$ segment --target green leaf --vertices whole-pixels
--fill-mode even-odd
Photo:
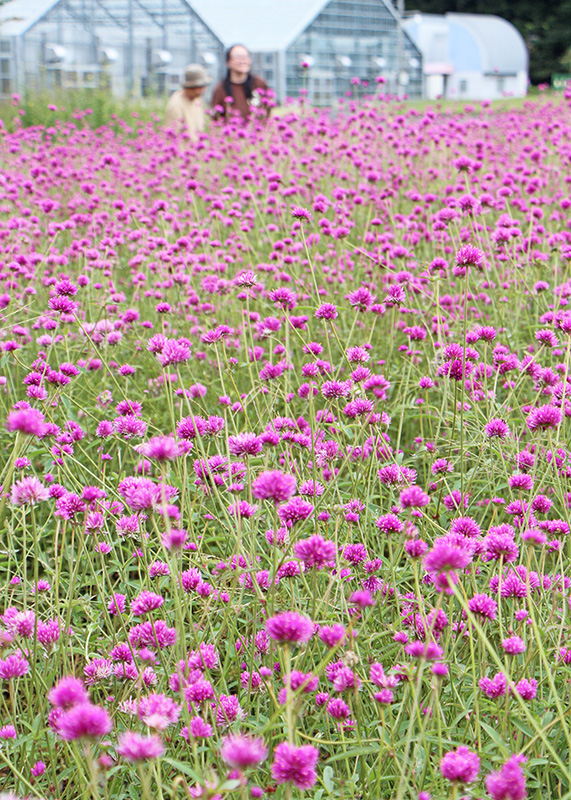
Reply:
[[[499,734],[496,729],[480,720],[480,726],[484,729],[499,748],[503,754],[507,754],[509,750],[505,742]],[[514,721],[512,718],[512,722]]]
[[[331,793],[334,787],[333,778],[334,772],[331,766],[326,766],[323,772],[323,782],[328,792]]]
[[[354,748],[343,753],[339,753],[327,759],[327,763],[330,764],[334,762],[360,756],[361,755],[368,755],[377,752],[377,748],[365,747],[359,748]]]
[[[240,780],[227,780],[220,786],[218,788],[219,791],[224,791],[229,792],[233,791],[240,786]]]
[[[163,758],[163,762],[168,764],[173,767],[180,772],[190,777],[198,783],[201,783],[202,779],[189,765],[183,762],[170,758]]]

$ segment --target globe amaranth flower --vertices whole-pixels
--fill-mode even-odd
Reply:
[[[182,454],[180,444],[174,440],[173,436],[157,436],[152,438],[148,441],[142,444],[138,445],[136,449],[143,455],[151,460],[162,461],[168,461],[173,460]]]
[[[527,420],[527,426],[532,431],[553,429],[557,428],[561,421],[562,417],[562,412],[558,407],[548,404],[533,409],[528,415]]]
[[[518,655],[524,653],[526,649],[525,643],[521,637],[515,635],[508,638],[502,640],[502,646],[505,652],[510,655]]]
[[[493,800],[523,800],[527,797],[526,784],[526,780],[521,765],[527,760],[525,756],[521,755],[512,755],[499,771],[493,772],[486,777],[485,782],[487,791]]]
[[[451,543],[447,536],[436,538],[431,549],[426,555],[423,562],[427,572],[434,574],[465,568],[472,561],[472,555],[468,549],[455,543]]]
[[[278,515],[282,523],[293,525],[308,518],[314,512],[314,506],[299,496],[293,496],[290,500],[279,507],[278,511]]]
[[[9,413],[6,423],[7,430],[13,432],[19,432],[30,436],[39,437],[44,434],[46,426],[44,420],[44,416],[42,412],[31,407],[26,403],[26,407],[19,408],[14,410]]]
[[[181,713],[181,705],[177,703],[165,694],[153,693],[140,699],[138,707],[138,713],[140,718],[147,727],[157,730],[164,730],[169,726],[177,723]]]
[[[346,636],[346,629],[341,623],[336,623],[331,626],[322,626],[319,631],[318,636],[328,647],[332,648],[342,643]]]
[[[233,734],[223,738],[220,750],[220,754],[222,758],[229,766],[242,770],[260,763],[266,759],[268,754],[268,750],[262,738],[250,736],[243,734]]]
[[[262,472],[255,480],[252,485],[252,493],[255,498],[272,500],[275,503],[281,503],[286,501],[295,494],[296,488],[296,479],[294,475],[284,473],[278,470]]]
[[[478,268],[482,267],[484,263],[484,253],[473,245],[468,244],[461,247],[457,252],[455,258],[456,266],[461,267],[474,266]]]
[[[10,680],[21,677],[29,672],[29,664],[27,660],[18,654],[12,654],[0,661],[0,680]]]
[[[83,738],[98,738],[104,736],[112,730],[112,722],[108,713],[104,708],[94,705],[89,702],[84,702],[73,706],[61,715],[57,721],[57,731],[61,738],[68,740],[73,740]]]
[[[315,534],[307,539],[301,540],[294,545],[294,553],[296,557],[303,562],[306,568],[315,568],[319,570],[326,568],[332,568],[335,566],[336,546],[334,542],[324,539],[320,534]]]
[[[485,594],[475,594],[468,602],[469,609],[472,613],[484,618],[495,620],[497,611],[497,602],[491,597]]]
[[[402,490],[399,497],[399,503],[404,508],[414,508],[427,506],[430,502],[430,497],[418,485],[413,485]]]
[[[295,219],[307,221],[311,221],[311,214],[309,210],[299,206],[291,206],[291,214]]]
[[[465,746],[460,746],[456,750],[447,752],[442,759],[440,765],[441,774],[448,780],[452,782],[467,784],[474,782],[478,777],[480,766],[480,760],[477,754],[471,751]]]
[[[319,755],[318,749],[310,745],[297,747],[284,742],[275,747],[274,759],[271,769],[273,779],[279,784],[291,782],[297,788],[301,790],[310,789],[315,783],[317,779],[316,766]]]
[[[296,644],[306,642],[313,636],[314,630],[314,624],[310,619],[295,612],[290,612],[286,611],[269,618],[266,622],[265,627],[266,631],[270,638],[276,641],[284,643]]]
[[[68,708],[81,703],[87,702],[89,699],[87,690],[82,680],[72,676],[68,676],[63,678],[49,691],[48,696],[49,702],[54,706],[60,708]]]
[[[46,501],[49,497],[49,492],[45,485],[40,480],[34,476],[29,476],[15,482],[11,488],[11,503],[20,507],[26,505],[34,505],[39,502]]]
[[[120,734],[117,750],[118,754],[128,761],[135,762],[157,758],[163,754],[165,749],[162,741],[159,736],[155,735],[146,736],[130,731]]]
[[[488,697],[492,699],[504,696],[507,690],[507,679],[503,672],[498,672],[492,679],[486,676],[480,679],[478,683],[480,690]]]
[[[513,687],[515,692],[516,692],[525,700],[531,700],[535,698],[537,694],[537,680],[533,679],[530,680],[523,678]]]

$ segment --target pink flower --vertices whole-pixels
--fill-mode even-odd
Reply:
[[[11,412],[8,416],[6,424],[6,428],[10,431],[20,432],[24,434],[36,437],[43,436],[45,429],[44,416],[42,412],[29,406],[25,408],[20,408]]]
[[[480,679],[478,685],[482,692],[488,697],[493,699],[495,698],[504,696],[507,689],[507,680],[505,675],[501,671],[492,678],[487,677],[487,676]]]
[[[154,693],[140,699],[138,710],[139,716],[144,723],[149,727],[158,730],[165,730],[168,726],[176,723],[181,715],[181,706],[169,697],[163,694]]]
[[[560,424],[562,417],[562,413],[560,409],[552,405],[548,404],[532,409],[527,418],[527,425],[529,429],[533,431],[539,429],[544,430],[556,428]]]
[[[296,480],[294,476],[277,470],[262,472],[252,484],[252,493],[255,498],[260,499],[269,499],[276,503],[286,502],[296,492]]]
[[[146,760],[160,757],[164,751],[164,746],[161,739],[157,735],[144,736],[134,732],[128,731],[120,735],[117,749],[117,753],[128,761],[134,762]]]
[[[57,730],[62,739],[73,740],[83,738],[98,738],[107,735],[112,729],[112,722],[108,713],[104,708],[94,705],[89,702],[83,702],[73,706],[58,719]]]
[[[434,540],[433,548],[428,552],[424,558],[424,566],[427,572],[435,574],[465,568],[472,561],[472,556],[467,549],[451,542],[447,537],[440,537]]]
[[[48,693],[49,702],[54,706],[60,708],[68,708],[78,704],[88,702],[89,698],[88,693],[81,679],[76,678],[72,676],[62,678]]]
[[[280,784],[292,782],[296,788],[303,790],[310,789],[315,783],[317,779],[316,766],[319,755],[318,749],[310,745],[297,747],[284,742],[277,746],[274,752],[274,761],[271,768],[272,776],[276,782]]]
[[[406,488],[400,493],[399,502],[403,508],[416,507],[422,507],[427,506],[430,502],[430,497],[418,486],[414,485]]]
[[[39,479],[33,476],[22,479],[13,484],[11,490],[11,501],[15,506],[34,505],[39,502],[46,501],[49,497],[49,491]]]
[[[499,771],[494,772],[488,775],[485,780],[487,791],[493,800],[524,800],[527,796],[525,776],[520,765],[527,760],[525,756],[521,755],[512,755]]]
[[[138,596],[131,601],[131,612],[136,616],[142,616],[161,607],[164,603],[164,599],[161,595],[145,590],[143,590]]]
[[[310,619],[295,612],[287,611],[276,615],[270,618],[266,621],[265,628],[271,639],[283,643],[296,644],[306,642],[313,636],[314,630],[314,624]]]
[[[443,756],[440,765],[440,770],[443,776],[449,781],[467,784],[474,782],[478,777],[480,766],[480,760],[476,753],[470,751],[468,747],[464,746],[460,746],[454,751],[450,751]]]
[[[488,438],[496,437],[501,439],[505,439],[509,435],[510,431],[508,424],[503,419],[494,418],[485,425],[485,433]]]
[[[140,445],[136,448],[140,453],[151,460],[162,461],[170,461],[175,459],[181,455],[180,445],[170,436],[157,436],[152,438],[147,442]]]
[[[502,640],[502,645],[505,652],[510,655],[516,655],[524,653],[526,649],[525,643],[521,637],[517,636],[513,636]]]
[[[17,654],[12,654],[7,656],[4,660],[0,660],[0,680],[10,680],[21,677],[29,672],[29,664],[26,659]]]
[[[336,546],[334,542],[324,539],[320,534],[315,534],[307,539],[301,540],[294,545],[294,555],[308,568],[315,568],[319,570],[326,568],[332,568],[335,566]]]
[[[278,516],[283,523],[291,523],[292,525],[300,521],[307,519],[314,512],[314,506],[299,496],[293,496],[290,500],[279,507],[278,512]]]
[[[242,770],[260,763],[266,759],[268,754],[268,750],[262,738],[249,736],[242,734],[233,734],[223,738],[220,750],[220,755],[225,762],[232,767]]]
[[[229,450],[232,455],[239,457],[255,456],[262,452],[263,448],[263,442],[259,437],[252,433],[245,433],[229,437],[228,444]]]
[[[480,250],[472,245],[465,245],[457,251],[455,259],[458,266],[463,267],[471,265],[480,268],[484,262],[484,253]]]
[[[319,631],[318,636],[328,647],[333,648],[343,642],[346,636],[346,629],[341,623],[336,623],[331,626],[322,626]]]

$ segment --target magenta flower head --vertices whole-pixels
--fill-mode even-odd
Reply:
[[[467,784],[474,782],[478,777],[480,766],[480,760],[477,754],[471,751],[465,746],[460,746],[455,751],[451,751],[445,754],[440,763],[440,770],[443,776],[448,780],[452,782]]]
[[[434,574],[465,568],[472,561],[472,555],[468,549],[450,541],[447,536],[436,538],[433,544],[433,548],[428,552],[424,558],[424,566],[427,572]]]
[[[157,436],[152,438],[147,442],[140,445],[136,448],[140,453],[151,460],[162,461],[168,461],[176,459],[182,453],[178,443],[170,436]]]
[[[293,525],[308,518],[314,512],[314,506],[299,496],[293,496],[290,500],[279,507],[278,511],[278,515],[282,523]]]
[[[502,640],[502,645],[505,652],[510,655],[518,655],[524,653],[526,649],[525,643],[521,637],[515,635],[508,638]]]
[[[31,436],[38,437],[43,435],[45,431],[45,425],[43,413],[36,409],[29,407],[16,409],[9,413],[6,424],[6,428],[10,431],[15,432],[19,432]]]
[[[430,498],[417,484],[404,489],[400,494],[399,501],[400,505],[404,508],[426,507],[430,502]]]
[[[322,626],[319,631],[319,637],[327,646],[331,648],[335,647],[343,642],[346,636],[346,629],[341,623],[336,623],[331,626]]]
[[[296,488],[296,480],[293,475],[284,473],[278,470],[274,470],[261,473],[252,484],[252,493],[255,498],[263,500],[266,499],[271,500],[275,503],[280,503],[286,501],[295,494]]]
[[[15,482],[11,488],[11,502],[17,506],[34,505],[39,502],[46,501],[49,497],[49,493],[47,488],[39,479],[34,476],[29,476]]]
[[[281,784],[291,782],[297,788],[303,790],[310,789],[315,783],[317,779],[316,766],[319,754],[318,749],[310,745],[297,747],[284,742],[276,747],[274,754],[274,761],[271,768],[272,776],[277,783]]]
[[[335,566],[336,550],[336,546],[334,542],[324,539],[320,534],[315,534],[308,538],[298,541],[294,547],[294,553],[297,558],[304,563],[306,568],[315,568],[319,570],[326,568],[332,568]]]
[[[527,425],[530,430],[534,431],[539,429],[543,430],[554,429],[560,424],[562,417],[562,413],[560,409],[552,405],[548,404],[532,409],[527,418]]]
[[[18,654],[10,654],[4,659],[0,661],[0,680],[10,680],[21,677],[29,672],[29,664],[27,660]]]
[[[484,263],[484,253],[473,245],[463,245],[457,252],[455,257],[456,265],[460,267],[475,266],[473,267],[481,268]]]
[[[308,221],[311,220],[311,213],[306,209],[302,207],[298,206],[291,206],[291,214],[295,219]]]
[[[128,761],[134,762],[157,758],[163,754],[164,750],[164,746],[160,737],[156,735],[146,736],[130,731],[120,734],[118,744],[117,753]]]
[[[275,615],[267,620],[265,626],[266,631],[270,638],[278,642],[292,644],[299,644],[307,641],[313,636],[314,630],[314,624],[310,619],[292,611],[288,611]]]
[[[260,763],[266,759],[268,754],[268,750],[262,738],[249,736],[242,734],[233,734],[224,738],[220,750],[220,754],[223,760],[231,767],[242,770]]]
[[[485,433],[487,438],[492,438],[496,437],[501,439],[505,439],[509,435],[510,431],[508,424],[503,420],[499,418],[493,418],[485,426]]]
[[[82,738],[97,738],[107,735],[112,729],[112,721],[107,711],[103,708],[87,702],[83,702],[73,706],[58,719],[57,730],[62,739],[69,740],[74,740]]]
[[[54,706],[60,708],[68,708],[78,704],[88,702],[89,699],[87,690],[84,685],[82,680],[71,676],[63,677],[48,693],[49,702]]]
[[[512,755],[501,769],[488,775],[485,780],[487,792],[491,796],[492,800],[523,800],[527,797],[526,784],[526,780],[522,769],[520,765],[526,761],[526,757],[522,755]]]
[[[349,598],[349,603],[358,607],[362,609],[375,605],[375,601],[373,596],[370,591],[366,589],[361,589],[363,590],[358,590],[352,593]]]

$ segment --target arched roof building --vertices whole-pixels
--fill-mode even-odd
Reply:
[[[496,16],[488,15],[449,13],[445,16],[413,13],[404,20],[404,27],[422,52],[425,81],[425,94],[432,99],[438,96],[469,99],[494,99],[504,96],[523,96],[527,93],[528,73],[528,53],[523,38],[516,28],[506,20]]]

